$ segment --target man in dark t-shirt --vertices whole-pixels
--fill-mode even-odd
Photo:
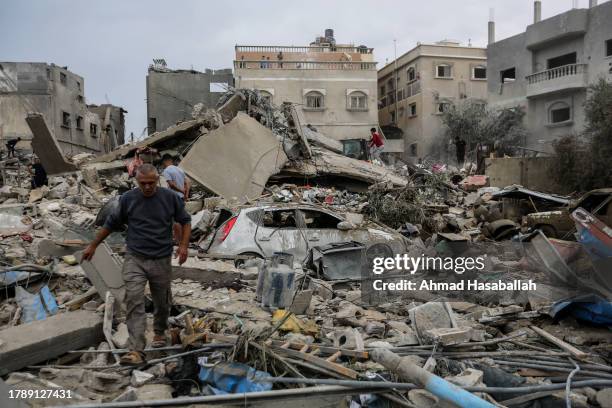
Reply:
[[[126,253],[123,268],[126,291],[125,299],[127,312],[126,323],[128,327],[130,352],[120,358],[123,364],[137,365],[144,362],[146,318],[144,299],[144,289],[148,280],[155,308],[154,315],[154,332],[152,347],[163,347],[166,343],[166,333],[171,302],[170,284],[172,277],[171,257],[173,249],[172,229],[174,221],[182,225],[182,233],[177,253],[179,264],[183,264],[187,258],[189,240],[191,233],[190,216],[185,210],[184,201],[174,192],[166,188],[158,187],[159,176],[155,167],[150,164],[142,164],[136,171],[136,179],[139,187],[123,194],[119,200],[118,208],[108,216],[104,225],[95,238],[83,252],[83,261],[91,260],[98,246],[112,231],[121,229],[127,223]]]

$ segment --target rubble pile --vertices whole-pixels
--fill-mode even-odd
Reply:
[[[239,404],[305,397],[313,406],[437,406],[538,406],[608,407],[612,398],[612,372],[610,349],[612,314],[606,296],[610,291],[608,261],[595,257],[587,240],[571,241],[559,224],[573,219],[580,235],[611,224],[602,210],[610,201],[611,191],[593,192],[579,200],[539,193],[516,186],[501,189],[489,187],[487,178],[445,166],[378,165],[342,156],[334,141],[303,123],[289,104],[277,109],[255,91],[232,90],[223,97],[217,110],[194,109],[193,119],[102,156],[61,157],[58,172],[49,172],[48,185],[30,189],[29,154],[2,162],[2,186],[0,190],[0,374],[9,389],[57,391],[48,399],[25,398],[31,407],[68,404],[61,391],[70,390],[69,403],[78,406],[129,406],[130,401],[156,401],[189,398],[191,404]],[[80,254],[123,193],[136,186],[129,168],[144,162],[156,163],[165,152],[174,155],[196,185],[185,207],[192,215],[192,236],[187,263],[173,262],[172,301],[169,341],[165,347],[147,349],[147,362],[133,367],[120,366],[117,359],[128,350],[122,273],[125,233],[113,233],[91,261],[80,262]],[[451,270],[441,263],[424,266],[417,273],[400,265],[404,256],[414,259],[440,258],[455,265]],[[397,286],[410,279],[416,288],[399,294],[391,288],[373,292],[376,278]],[[433,280],[458,287],[477,281],[493,288],[470,287],[461,291],[428,285]],[[472,257],[482,262],[482,268],[465,268],[458,260]],[[383,258],[398,260],[381,274],[375,271]],[[600,297],[577,299],[585,287]],[[537,282],[537,288],[526,289],[517,282]],[[149,336],[154,320],[148,314]],[[147,289],[147,312],[152,312]],[[56,160],[50,153],[40,159]]]

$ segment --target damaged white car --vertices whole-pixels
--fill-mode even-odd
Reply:
[[[367,221],[357,227],[344,219],[341,215],[323,208],[305,205],[286,204],[288,205],[270,205],[242,208],[234,213],[217,227],[206,251],[211,255],[227,256],[246,255],[267,258],[278,252],[291,253],[296,261],[306,260],[310,249],[334,243],[357,242],[365,246],[367,258],[388,257],[407,252],[407,240],[396,231],[382,225]]]

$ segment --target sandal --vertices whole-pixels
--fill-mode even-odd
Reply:
[[[120,360],[120,364],[125,365],[137,365],[145,363],[145,358],[144,353],[139,352],[135,351],[131,351],[121,357]]]
[[[153,338],[151,345],[152,348],[158,348],[165,347],[167,342],[167,338],[164,334],[160,335],[155,334]]]

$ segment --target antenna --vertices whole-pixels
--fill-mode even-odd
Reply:
[[[494,8],[490,8],[489,11],[489,21],[495,21],[495,10]]]

